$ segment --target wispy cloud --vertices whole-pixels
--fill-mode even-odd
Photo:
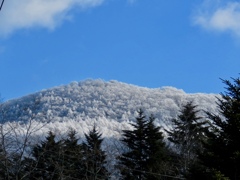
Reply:
[[[8,35],[15,31],[15,30],[36,27],[43,27],[52,30],[63,21],[69,18],[69,14],[70,10],[76,7],[84,9],[94,7],[102,4],[105,0],[14,0],[10,1],[6,1],[2,10],[0,13],[0,36]]]
[[[212,30],[222,32],[230,32],[240,37],[240,2],[232,1],[221,1],[212,0],[211,2],[206,0],[198,10],[197,14],[194,17],[194,24],[198,25],[205,29],[210,30]]]

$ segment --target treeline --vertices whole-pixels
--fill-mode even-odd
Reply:
[[[88,180],[105,179],[150,180],[159,179],[168,180],[172,179],[207,180],[236,180],[240,179],[240,78],[233,79],[231,80],[222,80],[226,87],[226,91],[221,94],[221,98],[217,99],[219,114],[214,114],[210,112],[205,112],[206,117],[200,117],[198,106],[191,102],[184,104],[180,110],[178,117],[172,120],[172,126],[168,129],[164,129],[155,125],[153,115],[147,117],[141,109],[139,111],[135,121],[131,123],[133,129],[123,130],[120,140],[123,148],[119,153],[114,161],[111,169],[107,167],[107,153],[102,146],[104,139],[98,130],[96,123],[93,127],[85,136],[84,140],[80,140],[76,135],[76,131],[70,130],[66,137],[57,139],[54,133],[50,131],[43,141],[30,147],[27,144],[27,138],[17,145],[21,151],[11,151],[11,141],[8,145],[7,149],[5,143],[7,132],[0,129],[1,136],[0,151],[0,179],[48,179],[65,180],[84,179]],[[29,132],[27,137],[31,137]]]

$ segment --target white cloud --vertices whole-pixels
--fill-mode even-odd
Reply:
[[[8,35],[15,31],[15,30],[36,27],[43,27],[52,30],[64,20],[69,19],[69,11],[76,7],[84,9],[84,8],[88,8],[97,6],[103,3],[104,0],[13,0],[11,1],[5,1],[4,6],[0,14],[0,36]]]
[[[199,10],[197,14],[194,18],[194,23],[204,28],[205,29],[217,31],[222,32],[230,32],[240,37],[240,2],[227,1],[227,3],[223,4],[219,3],[222,1],[215,1],[215,5],[209,3],[209,1],[205,1],[205,3]]]

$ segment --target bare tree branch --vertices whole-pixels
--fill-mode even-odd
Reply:
[[[2,8],[4,3],[4,0],[2,0],[0,8],[0,12]]]

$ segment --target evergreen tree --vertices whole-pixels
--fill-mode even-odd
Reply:
[[[159,126],[155,126],[154,124],[155,118],[152,114],[148,119],[146,130],[147,154],[149,155],[147,161],[147,168],[148,174],[146,174],[147,179],[163,179],[163,177],[158,175],[159,174],[166,175],[170,175],[171,170],[168,164],[168,160],[169,160],[167,156],[168,152],[166,147],[165,145],[164,138],[162,132],[160,132],[161,128]]]
[[[173,143],[179,162],[178,162],[180,166],[179,169],[180,169],[180,173],[184,175],[188,175],[189,169],[197,160],[197,152],[201,150],[202,148],[202,141],[204,138],[204,126],[207,122],[200,119],[202,118],[197,115],[199,111],[197,110],[197,106],[193,105],[193,102],[189,102],[184,105],[180,111],[180,113],[177,118],[172,120],[173,124],[173,128],[170,130],[166,130],[168,134],[169,138],[168,136],[169,141]]]
[[[88,134],[85,134],[86,142],[83,143],[83,151],[84,159],[83,159],[85,175],[86,179],[92,180],[101,179],[108,179],[108,172],[105,166],[106,162],[106,156],[105,151],[102,150],[101,147],[103,140],[104,139],[100,137],[103,135],[96,130],[96,126],[94,125],[92,130],[90,130]]]
[[[44,141],[39,145],[34,146],[32,150],[32,154],[33,158],[25,158],[23,162],[26,164],[24,173],[26,177],[25,179],[70,179],[84,179],[83,162],[83,155],[82,148],[80,144],[78,144],[78,138],[76,138],[76,133],[74,130],[70,130],[66,138],[55,142],[55,135],[50,131],[47,137],[45,141]]]
[[[61,179],[63,175],[63,161],[62,154],[63,156],[62,149],[62,142],[60,141],[55,142],[55,135],[50,131],[47,136],[45,141],[44,141],[39,145],[35,145],[37,146],[33,147],[32,154],[34,159],[25,159],[28,163],[25,170],[30,172],[29,179],[47,179],[45,180]]]
[[[226,92],[221,93],[221,98],[218,98],[219,115],[216,115],[209,112],[207,113],[212,122],[212,125],[207,133],[208,139],[204,145],[205,149],[204,153],[200,154],[201,160],[205,168],[202,174],[211,171],[212,173],[217,172],[222,175],[234,180],[240,179],[240,78],[235,78],[237,79],[232,78],[232,81],[226,80],[222,80],[226,87]]]
[[[84,178],[83,163],[82,164],[83,156],[83,152],[82,147],[78,142],[78,140],[80,139],[76,138],[76,131],[72,130],[70,130],[67,137],[63,142],[63,163],[63,173],[65,177],[76,179],[82,179]]]
[[[161,165],[165,157],[165,145],[163,141],[163,137],[159,127],[154,126],[154,117],[152,116],[147,120],[141,109],[136,119],[136,123],[132,123],[133,130],[124,130],[123,133],[122,143],[127,147],[127,151],[122,154],[119,158],[119,167],[122,175],[124,179],[129,179],[127,180],[136,179],[158,179],[161,177],[157,174],[161,172]]]

